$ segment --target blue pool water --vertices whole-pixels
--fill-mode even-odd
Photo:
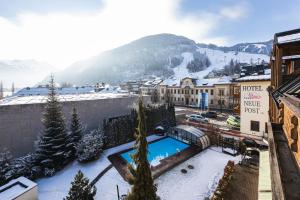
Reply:
[[[148,153],[147,157],[149,162],[152,166],[155,166],[159,164],[159,161],[165,158],[175,154],[180,151],[190,146],[188,144],[184,143],[172,138],[168,137],[166,138],[165,138],[149,144],[148,147]],[[121,155],[127,162],[132,164],[133,162],[132,157],[131,159],[130,155],[135,153],[135,149],[131,150],[121,154]]]

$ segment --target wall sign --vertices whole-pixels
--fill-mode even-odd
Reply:
[[[263,114],[261,111],[261,106],[262,104],[261,99],[262,101],[262,97],[259,93],[263,91],[262,87],[260,86],[242,86],[242,91],[246,92],[243,98],[244,110],[244,112],[248,113],[259,114]]]

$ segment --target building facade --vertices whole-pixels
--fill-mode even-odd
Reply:
[[[168,100],[172,102],[176,105],[198,107],[200,107],[201,102],[203,102],[205,97],[205,104],[207,104],[207,108],[212,109],[227,110],[232,109],[233,105],[233,87],[234,83],[231,82],[231,78],[227,77],[218,78],[210,79],[198,79],[187,77],[181,80],[175,79],[168,79],[162,82],[159,86],[159,96],[161,101],[166,101]]]
[[[248,134],[256,137],[261,140],[266,134],[267,130],[266,129],[266,124],[269,120],[269,96],[268,89],[270,85],[270,75],[259,75],[257,76],[248,76],[238,79],[237,80],[239,84],[240,90],[240,112],[241,124],[240,129],[241,133]]]
[[[270,156],[270,162],[272,190],[272,199],[300,199],[300,124],[300,41],[300,29],[297,29],[274,34],[273,50],[270,63],[271,67],[271,85],[269,89],[270,97],[270,123],[268,123],[268,137]]]
[[[152,95],[156,89],[157,91],[158,89],[158,85],[163,81],[160,79],[155,79],[157,80],[148,81],[143,84],[140,88],[140,94],[145,95]]]

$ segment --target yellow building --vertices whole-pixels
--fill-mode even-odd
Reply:
[[[230,77],[224,76],[226,77],[207,79],[197,79],[188,77],[181,79],[172,78],[164,80],[159,86],[159,91],[160,101],[166,101],[166,97],[176,105],[198,107],[201,100],[201,93],[206,93],[208,98],[207,100],[208,108],[211,109],[228,110],[233,108],[233,84]]]

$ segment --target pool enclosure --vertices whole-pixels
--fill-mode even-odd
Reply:
[[[203,150],[209,146],[210,146],[210,142],[209,138],[204,132],[199,129],[192,126],[184,125],[178,125],[174,127],[172,127],[168,130],[167,135],[176,139],[182,141],[186,143],[201,146]]]

